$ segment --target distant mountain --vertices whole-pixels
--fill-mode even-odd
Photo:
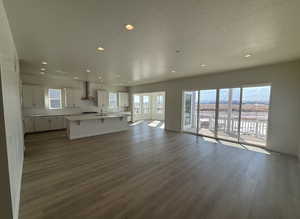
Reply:
[[[244,88],[243,91],[243,103],[246,104],[256,104],[254,103],[263,104],[268,104],[270,99],[271,87],[269,86],[265,86],[263,87],[258,87],[252,88],[254,87]],[[200,92],[200,103],[208,104],[215,103],[216,95],[216,91],[214,90],[205,90]],[[228,100],[228,89],[221,89],[220,92],[220,103],[226,103]],[[240,89],[238,88],[234,88],[233,90],[233,94],[232,99],[233,103],[239,103],[240,99]]]

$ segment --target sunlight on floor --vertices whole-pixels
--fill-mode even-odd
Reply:
[[[148,126],[153,128],[157,128],[164,129],[165,127],[165,123],[163,121],[155,120],[153,121],[149,121]]]
[[[217,144],[221,144],[225,146],[233,147],[241,149],[246,150],[252,151],[268,155],[272,154],[269,151],[262,148],[248,145],[236,143],[224,140],[218,140],[213,138],[205,137],[201,137],[203,140],[208,142]],[[129,125],[131,126],[135,126],[140,124],[144,122],[146,122],[149,127],[154,128],[164,129],[165,128],[165,124],[164,121],[156,120],[151,121],[143,120],[139,120],[141,121],[137,121]]]
[[[156,120],[150,121],[144,120],[141,120],[137,121],[129,125],[130,126],[135,126],[140,124],[146,122],[149,127],[156,128],[164,129],[165,128],[165,124],[164,121]]]
[[[216,139],[206,137],[202,137],[203,139],[203,140],[214,143],[218,143]]]
[[[247,148],[243,147],[243,145],[237,143],[221,140],[219,140],[219,144],[220,143],[227,146],[236,147],[241,149],[245,149]]]
[[[158,127],[160,123],[160,121],[158,121],[154,120],[156,121],[151,121],[148,125],[148,126],[153,127]]]
[[[268,155],[272,154],[270,152],[262,148],[256,147],[255,146],[243,145],[243,146],[247,148],[247,150],[255,151],[256,152],[263,153]]]
[[[140,124],[144,122],[144,120],[139,120],[141,121],[137,121],[129,125],[130,126],[134,126]]]
[[[270,152],[262,148],[248,145],[236,143],[223,140],[218,140],[211,138],[206,137],[202,137],[203,140],[208,142],[215,143],[219,143],[225,146],[235,147],[240,149],[252,151],[268,155],[272,154]]]

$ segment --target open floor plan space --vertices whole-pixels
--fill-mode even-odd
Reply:
[[[128,131],[70,141],[64,131],[59,131],[30,135],[25,138],[26,144],[26,153],[24,165],[24,174],[21,197],[21,219],[28,219],[80,218],[131,219],[140,218],[147,219],[183,219],[200,218],[213,219],[243,219],[252,218],[259,219],[276,218],[293,219],[300,218],[300,174],[297,159],[285,155],[260,153],[209,142],[198,136],[169,132],[159,128],[151,128],[144,122],[130,127]]]
[[[300,0],[79,0],[0,0],[0,219],[300,219],[300,43],[299,12]]]

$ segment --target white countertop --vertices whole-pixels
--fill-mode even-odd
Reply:
[[[120,118],[128,116],[123,114],[115,115],[103,115],[97,114],[94,114],[90,115],[80,115],[70,116],[64,117],[68,120],[70,121],[74,121],[91,120],[105,119]]]
[[[80,115],[82,114],[76,113],[72,114],[40,114],[26,115],[23,117],[56,117],[60,116],[58,117],[67,116]]]
[[[56,114],[38,114],[24,115],[23,117],[27,118],[30,117],[50,117],[63,116],[67,117],[80,116],[87,116],[87,115],[91,116],[99,115],[97,114],[90,114],[74,113],[58,113]],[[116,112],[115,115],[114,114],[114,113],[108,113],[110,118],[113,114],[115,116],[120,117],[122,114],[122,116],[127,115],[131,115],[131,112],[121,112],[117,113]],[[98,117],[100,116],[96,116]]]

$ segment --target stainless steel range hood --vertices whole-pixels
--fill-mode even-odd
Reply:
[[[88,81],[84,81],[83,84],[84,82],[83,86],[84,92],[84,96],[80,99],[85,100],[92,100],[96,99],[94,97],[90,95],[90,82]]]

